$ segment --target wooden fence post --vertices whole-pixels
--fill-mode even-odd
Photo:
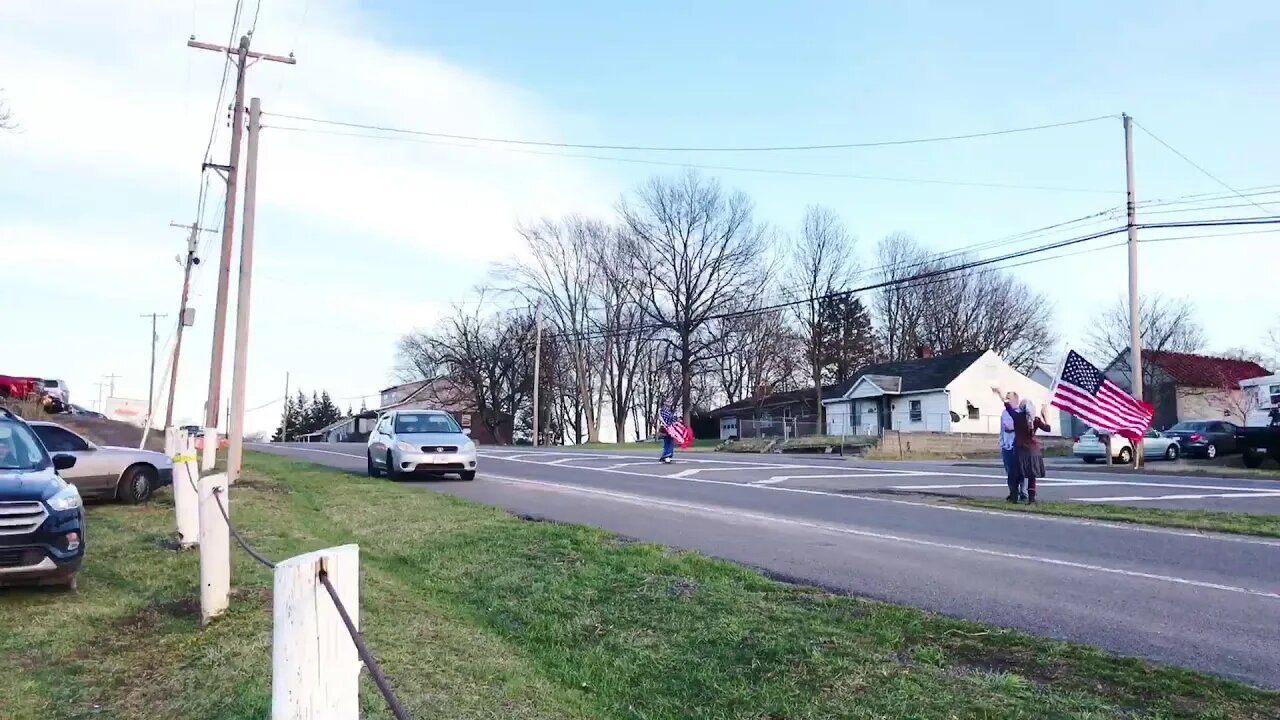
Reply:
[[[230,538],[229,529],[214,493],[220,493],[222,502],[230,515],[230,503],[227,491],[227,475],[222,473],[200,477],[198,486],[200,566],[200,591],[202,624],[206,624],[223,613],[228,606],[230,575]]]
[[[184,550],[196,545],[199,538],[199,505],[198,494],[194,484],[198,476],[198,468],[193,439],[186,431],[176,433],[175,449],[173,455],[173,486],[176,522],[179,546]]]
[[[359,627],[359,562],[357,545],[346,545],[303,554],[278,563],[274,573],[273,603],[272,720],[293,720],[299,718],[324,718],[332,720],[359,720],[358,690],[361,665],[356,647],[331,597],[317,577],[323,568],[355,626]]]

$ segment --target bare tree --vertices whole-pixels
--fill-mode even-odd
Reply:
[[[671,344],[650,336],[638,345],[635,400],[633,405],[636,439],[641,441],[653,427],[662,404],[679,392],[679,372],[675,370]]]
[[[693,171],[674,178],[653,178],[638,189],[633,198],[620,201],[619,211],[628,239],[627,256],[633,274],[646,290],[637,295],[641,310],[652,324],[667,332],[660,336],[672,348],[680,370],[680,397],[686,422],[692,409],[693,368],[710,354],[715,339],[709,336],[707,325],[714,316],[740,308],[759,291],[767,271],[764,265],[769,240],[767,228],[754,220],[752,201],[742,192],[725,193],[716,180],[705,180]]]
[[[17,122],[13,115],[12,111],[7,102],[0,96],[0,130],[11,131],[17,130],[18,126]],[[0,94],[3,94],[3,88],[0,88]]]
[[[1052,308],[1047,299],[1002,269],[985,267],[966,267],[973,258],[966,255],[933,255],[905,235],[891,235],[882,240],[878,249],[882,287],[873,297],[881,345],[890,361],[914,358],[924,345],[941,354],[991,349],[999,354],[1014,367],[1025,372],[1044,360],[1057,338],[1052,329]]]
[[[806,350],[801,336],[788,326],[782,310],[772,310],[717,320],[711,326],[719,341],[719,351],[715,354],[712,369],[717,381],[717,389],[730,404],[762,393],[769,394],[793,389],[797,384],[801,367],[806,365]]]
[[[1205,336],[1196,318],[1193,305],[1186,299],[1155,294],[1141,297],[1139,304],[1139,322],[1140,336],[1144,350],[1190,353],[1201,350],[1205,344]],[[1087,337],[1090,351],[1100,363],[1108,364],[1115,360],[1115,368],[1127,373],[1131,371],[1129,350],[1131,344],[1129,308],[1127,298],[1119,297],[1098,314]],[[1148,368],[1144,367],[1144,386],[1151,384],[1152,378]]]
[[[501,279],[514,283],[513,290],[531,301],[540,303],[560,339],[572,367],[573,378],[582,401],[581,409],[585,417],[588,442],[598,442],[604,380],[600,361],[604,354],[601,345],[609,339],[596,335],[602,323],[592,301],[598,296],[605,274],[599,260],[601,247],[613,233],[605,223],[572,215],[558,222],[545,219],[537,223],[519,226],[517,230],[525,239],[530,255],[527,260],[499,265],[496,272]]]
[[[457,385],[465,400],[474,405],[481,421],[495,437],[500,436],[500,429],[520,416],[531,396],[532,384],[532,335],[534,319],[528,312],[500,315],[481,315],[479,310],[469,313],[460,307],[455,307],[453,314],[444,318],[433,331],[416,331],[401,337],[397,354],[397,362],[402,375],[415,375],[422,379],[447,378]]]
[[[645,316],[639,305],[638,294],[643,291],[632,274],[630,265],[625,259],[627,244],[626,236],[620,231],[615,230],[598,237],[593,257],[602,272],[602,280],[597,285],[598,299],[602,307],[598,328],[604,339],[604,387],[608,398],[617,441],[624,442],[626,424],[634,406],[642,355],[642,345],[653,340],[654,332],[644,326]]]
[[[810,206],[806,209],[800,236],[793,246],[787,275],[789,283],[797,292],[803,293],[804,301],[793,308],[805,350],[809,377],[814,386],[816,420],[820,432],[823,424],[822,387],[823,383],[824,351],[830,347],[832,338],[828,338],[827,308],[826,296],[850,289],[858,273],[858,265],[854,255],[854,241],[837,215],[829,209],[821,206]]]

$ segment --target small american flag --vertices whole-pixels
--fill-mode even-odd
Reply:
[[[1151,404],[1136,399],[1124,391],[1075,351],[1069,351],[1060,376],[1055,384],[1051,399],[1052,404],[1069,412],[1098,430],[1119,435],[1137,443],[1150,427],[1155,409]]]
[[[660,408],[660,421],[665,432],[674,440],[676,444],[682,448],[688,448],[692,443],[694,438],[692,430],[682,422],[683,421],[667,408]]]

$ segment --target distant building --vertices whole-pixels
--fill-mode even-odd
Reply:
[[[1156,407],[1152,427],[1163,430],[1181,421],[1200,420],[1226,420],[1237,423],[1246,422],[1247,399],[1241,388],[1242,381],[1269,376],[1269,371],[1255,362],[1215,356],[1149,350],[1142,353],[1144,400]],[[1132,391],[1129,353],[1128,349],[1114,359],[1104,371],[1108,378],[1127,391]]]
[[[416,381],[388,387],[380,391],[381,406],[371,414],[374,418],[383,413],[392,410],[432,409],[449,412],[463,429],[470,429],[472,440],[481,445],[511,445],[513,435],[513,423],[510,415],[504,414],[496,418],[496,422],[486,423],[478,411],[478,404],[468,391],[464,384],[446,377]],[[492,430],[490,424],[496,426]]]

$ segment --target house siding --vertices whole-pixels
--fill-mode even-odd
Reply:
[[[961,420],[950,423],[952,432],[983,434],[998,434],[1000,417],[1003,412],[1003,403],[992,391],[993,386],[1004,392],[1015,391],[1021,399],[1030,399],[1039,409],[1049,402],[1049,388],[1016,370],[993,352],[988,352],[958,376],[948,385],[949,395],[949,410],[957,414]],[[1051,435],[1070,435],[1071,428],[1050,422],[1053,427]],[[978,409],[978,419],[970,419],[968,407],[970,403]],[[1055,417],[1054,412],[1051,408],[1048,415],[1052,422]]]
[[[1246,420],[1240,416],[1240,409],[1243,404],[1241,390],[1231,390],[1178,386],[1175,391],[1178,420],[1226,420],[1239,424]]]

